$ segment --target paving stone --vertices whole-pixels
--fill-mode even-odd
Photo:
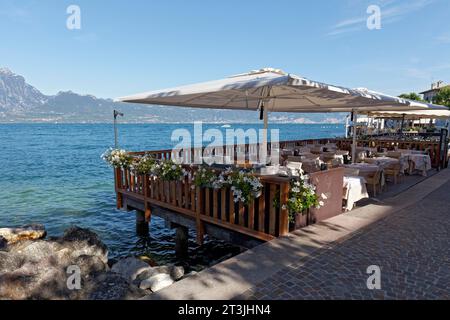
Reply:
[[[418,204],[399,211],[371,225],[334,245],[321,249],[298,262],[286,267],[250,289],[249,294],[243,296],[252,299],[339,299],[343,298],[362,299],[450,299],[450,271],[450,220],[449,197],[450,181],[439,189],[433,192]],[[368,275],[365,271],[369,265],[378,265],[381,269],[381,290],[369,290],[366,285]]]

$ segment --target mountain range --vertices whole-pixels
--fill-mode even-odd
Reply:
[[[111,122],[114,109],[122,111],[125,115],[120,121],[127,123],[191,123],[195,121],[200,121],[212,123],[252,123],[259,122],[258,113],[250,111],[242,111],[184,108],[161,106],[153,106],[115,102],[111,99],[103,99],[90,95],[82,95],[70,91],[60,92],[55,95],[46,95],[26,82],[25,78],[12,72],[7,68],[0,68],[0,123],[42,122],[55,123],[94,123]],[[340,123],[344,121],[346,114],[310,114],[272,113],[269,118],[270,122],[285,123]]]

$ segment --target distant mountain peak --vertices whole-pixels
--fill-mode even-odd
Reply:
[[[76,123],[99,122],[111,122],[113,110],[122,110],[125,115],[120,122],[139,123],[191,123],[195,121],[202,121],[206,123],[260,123],[257,112],[249,111],[243,111],[239,112],[231,110],[201,109],[153,106],[115,102],[111,99],[98,98],[92,95],[81,95],[71,91],[61,91],[54,95],[45,95],[26,82],[25,78],[16,74],[4,66],[0,71],[0,122],[72,122]],[[274,123],[304,123],[321,122],[328,116],[324,115],[319,116],[296,114],[280,114],[271,118]],[[337,119],[343,117],[336,114]]]
[[[5,75],[11,76],[15,75],[9,68],[5,67],[0,67],[0,74]]]

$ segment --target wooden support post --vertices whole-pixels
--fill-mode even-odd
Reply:
[[[269,233],[270,235],[275,236],[276,213],[275,207],[274,207],[273,203],[271,203],[269,209]],[[270,184],[270,187],[269,192],[270,196],[269,199],[273,200],[276,194],[276,185],[274,184]]]
[[[117,209],[121,209],[123,205],[123,197],[121,193],[119,191],[122,187],[122,173],[120,168],[116,168],[115,171],[115,182],[116,200],[116,205]]]
[[[287,207],[287,205],[289,198],[289,187],[290,189],[289,183],[283,183],[280,187],[280,197],[279,201],[280,205],[280,217],[279,232],[279,236],[281,236],[286,235],[289,231],[289,215]]]
[[[245,210],[244,203],[240,201],[239,204],[238,210],[239,210],[238,214],[239,220],[239,224],[240,226],[244,226],[245,224],[244,217],[245,219]]]
[[[145,212],[138,210],[136,212],[136,234],[139,236],[147,236],[149,231],[149,223],[146,221],[145,216]]]
[[[177,228],[175,238],[175,249],[176,257],[179,259],[186,259],[188,256],[188,228],[183,226],[177,226]]]
[[[250,229],[254,229],[254,207],[255,199],[251,199],[248,205],[248,228]]]
[[[203,207],[203,193],[201,188],[200,187],[196,187],[196,194],[197,198],[196,209],[196,227],[197,243],[202,246],[204,239],[204,225],[201,219],[201,215],[204,208]]]
[[[144,211],[145,222],[148,224],[150,224],[151,220],[151,209],[148,200],[149,196],[150,198],[151,192],[149,186],[150,180],[149,182],[150,177],[148,175],[144,175],[142,179],[143,179],[143,189],[144,199],[145,213]]]
[[[258,201],[259,201],[258,220],[258,230],[261,232],[265,232],[265,193],[264,193],[266,189],[263,189],[264,192],[263,192]]]

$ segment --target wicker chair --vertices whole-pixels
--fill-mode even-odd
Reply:
[[[399,163],[393,163],[391,164],[385,168],[384,173],[386,177],[392,177],[395,185],[396,184],[398,183],[398,178],[400,177],[401,171],[401,164]]]
[[[351,168],[344,168],[344,176],[358,176],[359,174],[359,169]]]
[[[310,150],[311,153],[315,154],[319,154],[323,151],[323,147],[321,146],[314,146],[316,147],[312,147]]]
[[[398,159],[400,159],[402,155],[402,153],[397,151],[388,151],[387,153],[387,157]]]
[[[286,163],[287,162],[303,162],[301,161],[305,158],[301,156],[288,156],[287,159]]]
[[[315,163],[311,162],[305,162],[303,163],[302,164],[302,169],[303,169],[305,173],[311,173],[315,172],[320,171],[320,167]]]
[[[364,177],[367,183],[367,185],[370,185],[373,192],[373,196],[375,197],[377,193],[377,189],[379,189],[381,193],[381,176],[382,172],[383,171],[379,170],[378,171],[370,175]]]

